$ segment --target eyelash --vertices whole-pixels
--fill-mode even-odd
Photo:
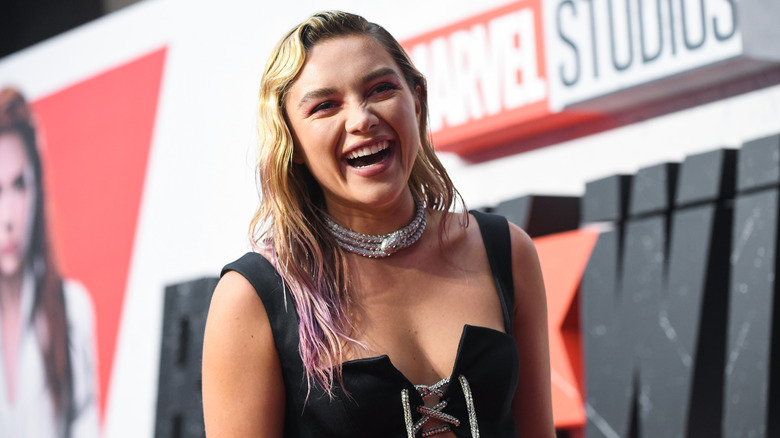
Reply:
[[[377,85],[373,90],[373,92],[382,92],[392,90],[397,90],[399,87],[392,83],[386,82]]]
[[[311,109],[310,114],[311,115],[312,115],[322,110],[326,110],[333,106],[335,104],[334,103],[330,101],[326,101],[318,104]]]
[[[371,90],[371,94],[382,93],[390,91],[398,90],[400,88],[398,86],[392,83],[388,82],[384,82],[379,84]],[[321,111],[329,109],[336,104],[331,101],[326,101],[318,104],[313,107],[309,113],[310,116]]]
[[[22,178],[21,177],[16,180],[14,180],[12,185],[14,189],[19,190],[25,190],[27,187],[26,181]]]

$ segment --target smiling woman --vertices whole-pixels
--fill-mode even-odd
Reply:
[[[256,250],[225,267],[211,303],[204,341],[203,364],[203,395],[207,434],[214,436],[309,437],[414,436],[471,437],[553,437],[544,289],[534,245],[523,231],[498,216],[454,211],[459,197],[427,137],[427,83],[395,39],[381,27],[353,14],[324,11],[309,18],[284,36],[271,55],[261,81],[259,113],[260,141],[258,173],[263,198],[249,229]]]
[[[397,228],[411,216],[413,201],[407,183],[421,145],[419,131],[420,104],[417,94],[420,88],[410,89],[391,56],[371,37],[356,35],[328,40],[314,46],[309,52],[303,68],[289,90],[284,103],[296,147],[296,157],[312,174],[323,190],[326,210],[336,221],[354,229],[375,226]],[[388,214],[400,209],[400,223],[387,222]],[[370,226],[363,217],[366,213],[375,215]],[[388,229],[377,229],[375,234],[384,234]],[[358,215],[355,210],[365,214]]]

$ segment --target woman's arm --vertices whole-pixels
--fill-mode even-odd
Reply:
[[[223,438],[238,437],[251,437],[272,438],[281,437],[283,433],[285,398],[281,367],[275,346],[269,321],[261,300],[249,282],[241,274],[231,271],[223,276],[216,288],[210,306],[204,338],[202,374],[203,384],[202,388],[205,424],[207,436]]]
[[[520,357],[519,382],[513,401],[513,408],[519,437],[555,437],[552,414],[550,368],[548,337],[546,295],[537,253],[529,236],[517,226],[510,224],[515,303],[514,308],[514,335]]]

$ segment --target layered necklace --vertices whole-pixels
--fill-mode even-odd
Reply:
[[[424,205],[417,196],[413,194],[416,210],[415,217],[405,227],[385,235],[373,235],[358,233],[341,226],[334,221],[327,215],[323,215],[328,230],[335,238],[340,247],[355,254],[371,258],[382,258],[387,257],[406,247],[413,245],[422,235],[426,225],[426,217]]]

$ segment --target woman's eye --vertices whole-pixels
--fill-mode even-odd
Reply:
[[[13,181],[12,185],[14,189],[19,190],[25,190],[27,186],[25,179],[23,175],[21,175],[16,178]]]
[[[397,90],[398,88],[397,86],[391,83],[382,83],[378,85],[373,90],[375,94],[381,93],[389,91]]]
[[[310,114],[311,115],[312,115],[318,112],[325,111],[326,111],[335,107],[335,103],[328,101],[318,104],[311,109]]]

